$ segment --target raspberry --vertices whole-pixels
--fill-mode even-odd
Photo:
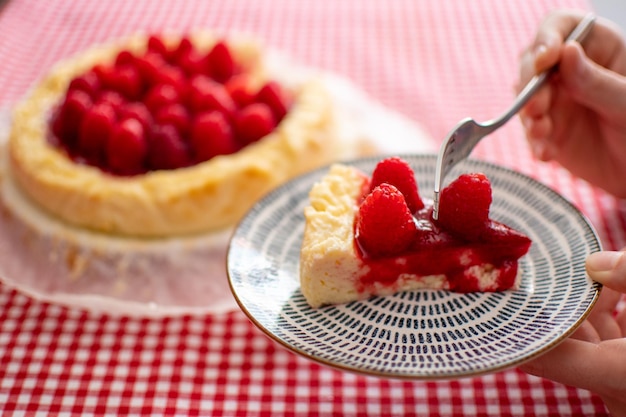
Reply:
[[[133,100],[139,99],[142,93],[143,86],[139,71],[134,65],[124,65],[123,66],[115,67],[112,74],[111,73],[108,87],[118,92],[128,99]]]
[[[197,113],[212,110],[219,110],[229,117],[232,117],[236,109],[236,105],[224,87],[224,86],[216,82],[205,76],[198,76],[193,78],[191,82],[190,105],[193,111]]]
[[[255,103],[246,107],[239,112],[235,120],[235,129],[238,141],[244,146],[257,141],[273,131],[276,125],[274,117],[270,109],[267,105],[260,103]]]
[[[236,142],[230,125],[224,115],[218,111],[211,111],[197,116],[193,123],[190,137],[191,145],[195,156],[195,160],[199,162],[205,161],[217,155],[224,155],[233,153],[238,150],[238,146]]]
[[[239,74],[228,80],[224,85],[225,89],[239,108],[242,108],[254,102],[256,98],[256,95],[250,87],[251,82],[250,77],[244,74]]]
[[[176,129],[171,125],[155,125],[154,129],[150,137],[149,142],[148,160],[150,168],[156,170],[164,170],[181,168],[190,165],[190,160],[187,147]]]
[[[142,125],[144,129],[144,133],[150,131],[153,122],[153,118],[149,110],[143,103],[139,102],[133,102],[129,103],[121,108],[119,114],[119,119],[122,120],[129,118],[133,118],[138,120]]]
[[[144,98],[143,102],[152,114],[156,114],[159,109],[168,105],[180,102],[179,101],[179,94],[173,86],[169,84],[161,84],[153,87],[148,92]]]
[[[68,87],[68,93],[71,91],[78,90],[82,91],[88,94],[91,99],[95,99],[98,95],[101,88],[101,84],[99,79],[95,72],[91,71],[86,73],[72,79]]]
[[[189,131],[191,122],[189,113],[183,105],[177,103],[173,103],[160,108],[154,118],[155,122],[161,125],[170,124],[175,127],[182,137],[186,137]]]
[[[272,132],[287,112],[292,100],[277,82],[270,81],[258,90],[253,85],[250,74],[242,73],[229,46],[223,41],[217,41],[208,52],[197,50],[189,37],[184,37],[175,45],[169,45],[164,38],[154,35],[149,37],[145,52],[137,53],[128,49],[119,51],[110,62],[95,65],[85,73],[74,78],[67,87],[66,98],[55,110],[50,121],[52,145],[65,147],[78,161],[98,166],[109,172],[125,175],[152,169],[173,169],[209,159],[217,155],[230,154]],[[146,146],[147,155],[142,163],[137,162],[141,147]]]
[[[99,160],[104,152],[106,145],[114,127],[116,118],[114,109],[109,103],[99,103],[91,108],[84,116],[80,126],[78,141],[78,148],[82,155],[91,160]]]
[[[144,129],[140,121],[133,118],[129,118],[124,120],[115,127],[107,143],[106,149],[107,163],[108,168],[114,173],[122,175],[132,175],[140,173],[144,171],[144,164],[148,149]]]
[[[221,83],[223,83],[235,74],[235,63],[232,55],[227,45],[222,41],[218,41],[213,47],[207,56],[209,67],[209,73],[213,79]]]
[[[508,257],[515,258],[519,258],[526,254],[530,248],[532,242],[530,238],[522,233],[506,226],[494,220],[490,220],[487,233],[483,233],[481,237],[485,242],[492,242],[498,244],[499,249],[501,254]]]
[[[160,37],[155,35],[151,35],[148,40],[147,48],[149,52],[152,52],[161,55],[165,59],[169,59],[170,52],[167,47],[164,41]]]
[[[192,42],[189,37],[185,36],[180,39],[179,43],[176,47],[173,52],[173,56],[178,60],[183,56],[192,52],[195,48]]]
[[[357,215],[356,238],[361,247],[368,256],[375,257],[388,256],[398,254],[409,248],[417,232],[417,227],[403,195],[395,186],[384,183],[376,187],[364,200],[361,204]]]
[[[79,128],[85,115],[93,105],[92,101],[89,95],[85,92],[81,90],[71,90],[67,95],[57,114],[53,123],[53,132],[63,144],[69,147],[73,147],[79,132]]]
[[[161,55],[154,53],[147,53],[146,55],[140,56],[135,58],[135,64],[140,74],[142,79],[146,85],[152,86],[156,83],[159,77],[159,72],[161,68],[168,64]]]
[[[155,73],[156,77],[154,81],[157,84],[169,84],[173,86],[178,90],[181,90],[182,85],[186,84],[186,76],[184,71],[180,68],[169,65],[164,65]]]
[[[471,240],[479,238],[481,234],[489,225],[489,210],[492,199],[491,185],[487,177],[480,173],[462,175],[442,190],[440,197],[438,223],[441,228],[463,239]]]
[[[418,187],[413,170],[407,162],[398,157],[392,157],[383,160],[378,163],[372,175],[371,189],[383,183],[388,183],[393,185],[403,193],[410,211],[414,213],[423,208],[424,204],[419,195]]]
[[[115,82],[114,80],[115,76],[115,68],[111,65],[100,64],[93,67],[92,71],[96,74],[100,83],[104,89],[112,89]]]
[[[127,105],[127,101],[120,93],[110,90],[106,90],[101,93],[95,104],[107,104],[111,106],[117,115],[122,109]]]
[[[132,52],[131,52],[127,50],[121,50],[117,55],[115,61],[115,65],[116,67],[129,65],[134,65],[135,63],[135,57]]]
[[[181,52],[177,57],[177,63],[180,69],[189,77],[197,75],[207,73],[207,62],[204,57],[194,50],[191,50],[187,52]]]
[[[273,81],[270,81],[263,86],[258,92],[256,97],[256,101],[266,104],[269,106],[273,113],[276,121],[279,122],[287,113],[288,101],[285,93],[279,84]]]

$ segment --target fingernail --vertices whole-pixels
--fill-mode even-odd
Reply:
[[[538,44],[534,49],[533,53],[535,61],[539,58],[543,56],[546,52],[548,48],[547,47],[547,46],[543,44]]]
[[[600,251],[602,252],[597,252],[590,255],[587,260],[587,268],[595,272],[601,272],[612,271],[619,260],[624,254],[624,252],[608,251]]]

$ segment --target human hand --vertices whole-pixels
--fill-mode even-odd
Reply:
[[[571,11],[557,11],[547,16],[540,26],[533,42],[522,55],[519,87],[523,86],[535,74],[558,63],[560,68],[523,108],[520,113],[528,141],[535,156],[543,161],[554,160],[576,175],[602,188],[618,197],[626,197],[626,83],[626,44],[617,26],[606,19],[598,18],[583,44],[584,49],[574,41],[564,43],[564,39],[582,18],[584,14]]]
[[[607,251],[593,254],[588,257],[586,265],[590,277],[604,285],[599,298],[588,318],[572,336],[545,354],[520,367],[525,372],[568,385],[586,389],[600,395],[612,416],[626,416],[626,310],[616,311],[621,298],[626,294],[626,251],[612,252]]]

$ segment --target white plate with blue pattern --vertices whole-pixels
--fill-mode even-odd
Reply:
[[[429,380],[473,376],[514,367],[547,351],[569,336],[586,318],[599,295],[601,286],[590,279],[585,271],[584,259],[601,248],[596,232],[579,210],[554,191],[527,176],[496,165],[470,159],[457,167],[451,178],[462,172],[483,172],[490,178],[493,190],[492,217],[528,235],[533,241],[530,251],[520,262],[523,273],[520,290],[492,293],[458,293],[430,290],[412,291],[345,304],[312,309],[299,291],[299,255],[304,226],[303,211],[308,202],[308,191],[328,171],[325,167],[291,181],[266,196],[242,220],[233,234],[229,248],[227,263],[230,285],[238,304],[253,322],[270,337],[290,350],[320,363],[343,370],[384,377]],[[400,155],[414,167],[421,193],[425,196],[433,187],[435,155]],[[347,162],[370,174],[381,156]]]

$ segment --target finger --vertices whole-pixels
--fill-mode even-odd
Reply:
[[[586,268],[588,273],[591,278],[618,292],[626,293],[626,254],[622,251],[601,251],[589,255],[586,261]]]
[[[626,415],[626,400],[624,397],[623,393],[615,397],[601,397],[608,411],[610,416],[622,416]]]
[[[575,101],[601,114],[613,119],[617,118],[622,119],[626,109],[626,78],[597,64],[588,58],[580,45],[575,42],[569,42],[564,46],[559,68],[559,73],[564,86]]]
[[[622,294],[609,288],[604,288],[590,315],[589,314],[588,320],[593,326],[602,340],[614,339],[622,337],[622,332],[620,327],[615,318],[615,310]]]
[[[545,142],[549,140],[552,130],[552,120],[549,116],[545,115],[534,117],[523,117],[522,120],[527,138],[531,141],[541,142]]]
[[[578,340],[585,341],[596,344],[601,342],[601,339],[599,335],[592,324],[588,321],[584,321],[578,328],[570,337],[570,338]]]
[[[620,311],[619,311],[616,317],[616,320],[621,329],[622,337],[626,338],[626,307],[625,307]]]
[[[547,114],[551,107],[552,96],[553,90],[551,85],[547,84],[538,90],[528,101],[520,111],[520,116],[523,118],[535,118],[543,116]]]
[[[558,11],[548,15],[541,24],[538,30],[532,47],[535,71],[537,73],[549,68],[558,63],[560,58],[561,48],[567,36],[575,27],[583,17],[582,13],[571,11]]]
[[[529,145],[534,156],[541,161],[548,161],[554,158],[555,152],[555,148],[549,138],[550,138],[552,131],[552,119],[547,116],[542,116],[544,117],[522,119]]]
[[[581,388],[612,397],[624,392],[626,388],[626,360],[626,339],[615,339],[596,344],[573,339],[567,339],[556,347],[540,357],[519,367],[530,374],[558,382],[567,385]]]
[[[523,51],[519,59],[520,67],[519,77],[520,81],[516,84],[516,93],[519,93],[525,84],[536,74],[535,65],[535,57],[531,46]]]

